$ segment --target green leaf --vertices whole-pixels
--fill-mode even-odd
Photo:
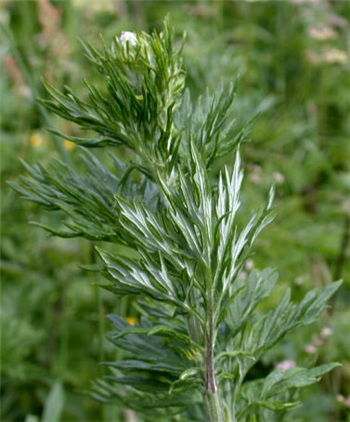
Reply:
[[[27,415],[25,421],[23,422],[39,422],[39,417],[38,417],[34,415]]]
[[[216,356],[216,360],[224,359],[225,358],[235,358],[238,356],[245,356],[253,360],[256,360],[252,354],[251,352],[243,351],[234,351],[230,352],[222,352]]]
[[[54,384],[45,402],[43,414],[41,422],[59,422],[61,417],[65,401],[65,396],[63,387],[62,382],[58,380]]]
[[[297,406],[301,403],[299,402],[288,402],[288,403],[280,401],[259,401],[254,404],[270,409],[271,410],[280,411],[292,408]]]
[[[266,397],[269,398],[283,393],[292,388],[301,388],[318,382],[323,375],[341,365],[337,363],[329,363],[310,369],[300,368],[298,367],[289,369],[285,371],[278,369],[271,373],[264,381],[262,392],[262,397]]]

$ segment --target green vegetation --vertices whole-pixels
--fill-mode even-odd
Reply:
[[[200,393],[216,390],[199,358],[212,332],[216,335],[219,400],[232,418],[271,420],[272,410],[282,410],[276,420],[311,421],[345,421],[348,417],[349,346],[347,337],[349,285],[348,126],[349,97],[346,91],[348,64],[345,42],[349,29],[349,8],[342,3],[210,2],[154,2],[119,2],[117,12],[109,2],[100,2],[98,8],[79,8],[79,2],[40,2],[10,2],[1,12],[8,47],[1,52],[6,75],[2,80],[2,183],[16,180],[25,171],[19,164],[16,155],[35,167],[27,167],[39,184],[25,181],[26,197],[63,213],[49,213],[22,200],[5,186],[2,204],[3,231],[2,258],[2,356],[3,420],[74,420],[129,421],[136,416],[123,409],[153,403],[172,387],[173,406],[191,405],[184,420],[203,420]],[[234,148],[248,136],[241,149],[245,171],[240,209],[233,222],[243,229],[252,211],[265,202],[271,184],[276,184],[275,221],[264,229],[253,245],[254,229],[247,237],[248,248],[236,264],[241,270],[232,290],[212,290],[205,269],[217,270],[219,261],[206,265],[207,252],[225,237],[220,231],[203,230],[197,241],[198,229],[232,224],[230,216],[204,213],[207,202],[218,204],[230,185],[240,185],[240,172]],[[265,331],[256,323],[248,325],[239,347],[231,331],[238,332],[235,315],[245,313],[245,292],[257,295],[259,321],[271,319],[278,311],[298,325],[318,321],[286,337],[268,353],[251,346],[248,333],[253,333],[255,346]],[[77,35],[100,49],[95,35],[102,31],[107,46],[123,31],[162,29],[161,20],[170,11],[176,31],[175,51],[181,47],[181,32],[186,29],[187,39],[182,61],[171,53],[168,32],[161,41],[143,34],[120,45],[117,38],[114,49],[105,48],[105,59],[85,43],[85,52],[100,73],[82,59],[82,47],[75,42]],[[329,311],[318,317],[322,306],[302,321],[284,293],[288,285],[297,304],[311,287],[324,288],[324,302],[340,277],[344,279],[340,294],[333,297]],[[141,292],[145,299],[119,298],[96,287],[107,282],[95,272],[102,264],[86,240],[48,238],[37,228],[27,226],[27,220],[34,220],[54,233],[69,237],[82,236],[98,242],[111,290],[120,294]],[[122,400],[102,406],[88,395],[91,380],[111,373],[98,361],[112,361],[118,382],[111,391]],[[302,390],[299,406],[283,412],[298,397],[276,397],[287,393],[284,386],[310,385],[331,367],[323,365],[333,360],[342,363],[316,386]],[[72,123],[44,114],[33,100],[33,92],[46,97],[39,80],[42,74],[52,84],[46,84],[53,101],[43,101],[53,112],[90,130],[82,131]],[[208,327],[211,293],[219,296],[217,317],[232,296],[233,304],[225,318],[226,326]],[[231,400],[228,378],[238,370],[248,372],[246,382]],[[146,284],[142,289],[136,279],[127,285],[121,274],[128,275],[141,257]],[[46,126],[79,145],[106,147],[81,154],[73,143],[58,138],[51,145]],[[172,354],[170,366],[159,368],[139,352],[152,348],[153,338],[163,366]],[[105,98],[104,67],[110,72],[110,93],[118,87],[117,109]],[[150,75],[146,51],[151,42],[158,78],[138,79],[138,75]],[[95,385],[95,394],[104,400],[112,387],[103,381]],[[132,352],[135,362],[103,338],[114,327],[117,332],[108,336],[115,344]],[[273,295],[270,291],[276,277],[264,267],[275,267],[282,274]],[[258,276],[266,279],[269,289],[251,292]],[[161,288],[153,275],[162,271],[169,288]],[[276,340],[293,326],[274,325]],[[152,226],[169,233],[163,247]],[[227,88],[240,72],[236,98],[232,104],[234,91]],[[186,101],[182,101],[184,81],[182,66],[186,69]],[[223,166],[228,166],[227,176],[217,185]],[[170,420],[168,411],[159,411],[159,420]],[[90,98],[81,78],[89,79]],[[148,410],[136,413],[141,421],[147,417]],[[248,133],[246,124],[259,112]],[[129,199],[147,203],[147,207],[132,204]],[[46,168],[59,153],[61,161]],[[215,400],[208,399],[208,409],[215,409]],[[320,371],[294,368],[320,366]],[[277,385],[271,373],[284,378]],[[260,346],[274,344],[265,337]],[[172,281],[188,279],[181,287]],[[44,20],[48,10],[55,19]],[[104,318],[113,313],[112,325]],[[62,85],[74,87],[74,95]],[[203,332],[190,324],[202,324]],[[190,274],[193,259],[198,263]],[[133,340],[143,342],[136,349]],[[141,370],[146,379],[135,376]],[[64,90],[62,96],[52,85]],[[75,170],[66,163],[73,160]],[[166,254],[170,247],[177,253]],[[188,193],[197,192],[194,200]]]

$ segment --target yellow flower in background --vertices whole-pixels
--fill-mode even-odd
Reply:
[[[32,147],[37,148],[41,147],[44,143],[45,142],[45,138],[38,132],[34,132],[30,137],[30,143]],[[64,140],[64,145],[67,150],[73,150],[76,146],[76,144],[68,140]]]
[[[335,48],[331,48],[324,52],[324,53],[322,57],[324,63],[345,63],[347,62],[349,58],[347,54],[343,51]]]
[[[68,140],[64,140],[64,145],[67,150],[73,150],[76,146],[76,144],[75,143]]]
[[[319,65],[322,64],[344,64],[348,62],[349,58],[348,54],[344,51],[340,50],[336,48],[329,48],[320,53],[312,50],[306,50],[307,59],[313,64]]]
[[[127,317],[126,320],[130,323],[128,324],[135,325],[137,321],[137,318],[133,317]]]
[[[30,139],[30,143],[32,147],[37,148],[41,146],[44,142],[44,139],[40,133],[36,132],[35,132],[31,135]]]

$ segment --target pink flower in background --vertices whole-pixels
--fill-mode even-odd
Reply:
[[[332,14],[329,19],[329,21],[332,25],[340,27],[345,27],[347,24],[347,20],[343,18],[343,17],[336,14]]]
[[[305,350],[306,353],[311,354],[315,354],[317,352],[317,348],[314,345],[310,344],[306,346],[304,350]]]
[[[293,368],[297,366],[296,362],[293,360],[285,360],[281,362],[276,366],[277,369],[281,369],[285,371],[286,370]]]

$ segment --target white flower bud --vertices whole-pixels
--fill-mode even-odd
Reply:
[[[125,31],[124,30],[119,38],[119,42],[120,40],[121,44],[126,45],[126,44],[128,41],[131,46],[136,46],[137,44],[137,37],[135,33],[133,32]]]

